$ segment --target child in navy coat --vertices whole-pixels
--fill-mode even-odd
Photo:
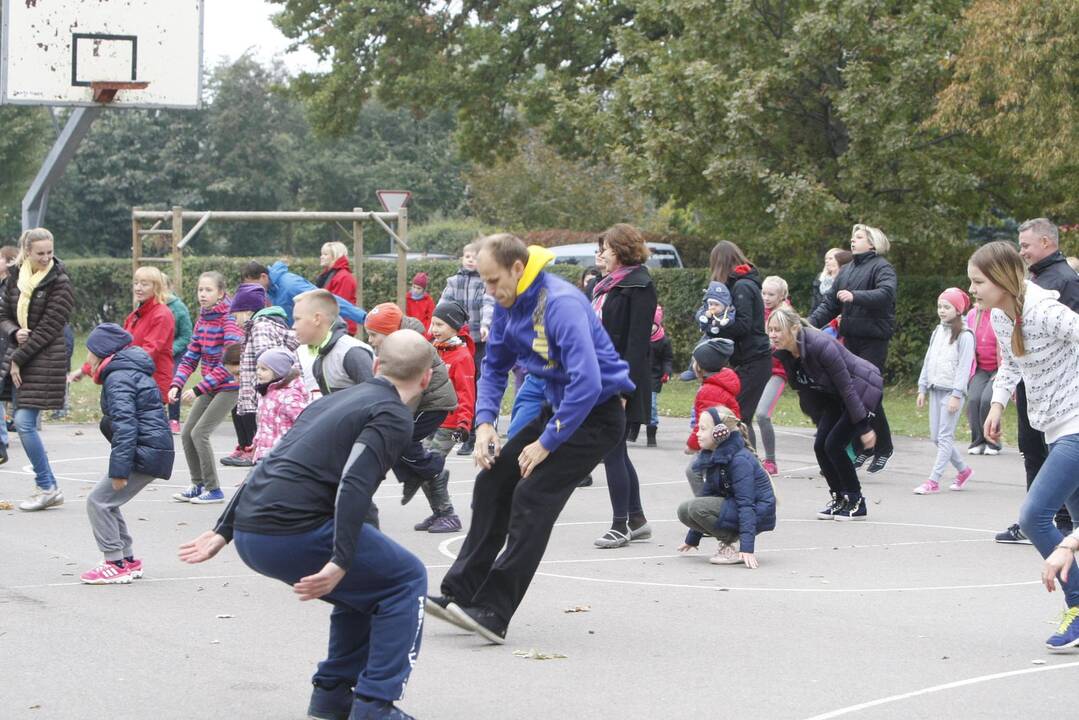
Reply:
[[[770,477],[754,453],[746,446],[743,429],[736,416],[728,407],[711,407],[699,418],[698,439],[701,449],[695,462],[695,469],[706,477],[701,495],[681,504],[677,512],[680,521],[690,529],[679,551],[685,554],[696,550],[703,535],[711,535],[719,541],[719,549],[709,561],[714,565],[743,564],[752,569],[759,567],[755,555],[755,537],[760,533],[774,529],[776,525],[776,499]]]

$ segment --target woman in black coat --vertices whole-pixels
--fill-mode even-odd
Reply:
[[[894,267],[883,257],[890,249],[890,241],[880,229],[860,224],[853,226],[850,243],[853,260],[839,271],[832,287],[808,317],[809,325],[823,329],[834,317],[841,316],[839,334],[848,350],[876,366],[883,376],[890,340],[896,329],[896,309],[897,277]],[[893,444],[887,419],[882,405],[874,410],[873,426],[878,441],[873,453],[863,448],[855,462],[857,468],[873,456],[868,472],[875,473],[883,470],[893,453]]]
[[[735,312],[734,320],[720,329],[718,336],[733,340],[735,347],[729,363],[741,381],[741,390],[737,399],[751,443],[755,446],[755,436],[752,426],[753,417],[772,372],[771,350],[765,329],[763,296],[761,290],[762,280],[758,271],[748,260],[737,245],[729,241],[720,241],[713,249],[710,257],[711,279],[725,284],[730,292]]]
[[[657,304],[657,294],[649,272],[643,264],[648,259],[649,251],[639,231],[630,225],[617,224],[599,236],[602,259],[606,266],[607,275],[595,285],[593,297],[593,306],[618,353],[629,365],[629,375],[636,389],[625,405],[627,428],[649,422],[651,412],[651,330]],[[599,548],[614,548],[626,546],[631,540],[648,538],[652,535],[641,505],[638,476],[629,458],[624,437],[604,461],[613,514],[612,527],[594,543]]]
[[[819,519],[866,520],[866,504],[854,465],[845,449],[857,437],[865,448],[873,448],[877,438],[871,428],[872,410],[879,406],[883,391],[883,383],[878,369],[871,363],[854,355],[834,338],[814,328],[805,326],[796,312],[789,306],[779,306],[772,312],[768,322],[768,333],[777,357],[783,365],[791,385],[799,394],[801,406],[817,426],[813,449],[831,492],[831,502],[817,514]]]

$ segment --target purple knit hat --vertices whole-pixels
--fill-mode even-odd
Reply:
[[[262,285],[257,283],[245,283],[239,285],[233,298],[230,308],[230,313],[250,311],[251,312],[258,312],[266,307],[266,292]]]
[[[289,373],[296,361],[296,356],[290,351],[283,347],[274,347],[263,351],[257,358],[257,364],[264,366],[272,371],[276,379],[282,378]]]

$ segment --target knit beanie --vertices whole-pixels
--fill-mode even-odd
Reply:
[[[411,279],[411,284],[421,287],[426,290],[428,285],[428,281],[429,279],[427,273],[423,272],[419,272]]]
[[[968,294],[959,288],[953,287],[949,287],[939,295],[938,301],[942,299],[946,301],[954,307],[959,315],[964,315],[970,307],[970,300]]]
[[[275,378],[281,378],[288,374],[293,367],[296,361],[296,356],[290,351],[283,347],[275,347],[264,350],[257,358],[257,364],[264,366],[273,372]]]
[[[457,301],[445,301],[438,304],[434,311],[434,317],[438,318],[457,331],[468,322],[468,314],[464,307]]]
[[[87,350],[99,358],[104,359],[116,353],[130,345],[133,339],[132,335],[115,323],[103,323],[94,328],[91,332],[86,343]]]
[[[714,300],[725,306],[730,306],[732,303],[732,297],[730,291],[724,283],[716,281],[710,282],[705,294],[705,301]]]
[[[233,298],[230,308],[230,313],[241,312],[258,312],[266,307],[266,292],[260,283],[245,283],[239,285]]]
[[[734,350],[734,343],[730,339],[724,338],[705,339],[698,343],[691,354],[701,371],[707,373],[715,373],[728,366],[730,358]]]
[[[367,315],[364,324],[366,329],[385,335],[393,333],[401,328],[402,313],[399,307],[393,303],[382,303],[371,309]]]

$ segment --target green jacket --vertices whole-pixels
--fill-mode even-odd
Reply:
[[[175,323],[175,333],[172,351],[174,358],[183,354],[186,350],[192,338],[193,325],[189,311],[183,302],[177,296],[173,295],[167,300],[167,306],[173,315]]]

